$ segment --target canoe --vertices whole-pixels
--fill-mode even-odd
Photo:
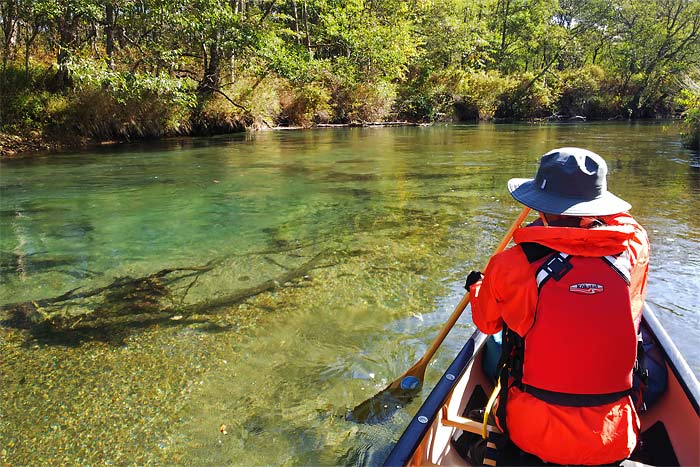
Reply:
[[[407,427],[385,461],[384,466],[465,466],[472,465],[462,456],[466,452],[459,442],[473,433],[481,433],[483,429],[481,420],[474,421],[467,417],[475,402],[483,405],[484,394],[490,395],[494,386],[482,370],[486,336],[477,330],[469,339],[427,398]],[[641,416],[641,436],[643,448],[622,464],[627,465],[663,465],[700,466],[700,384],[687,363],[666,332],[650,307],[645,305],[642,325],[647,333],[655,342],[658,350],[655,354],[666,367],[668,383],[656,401]],[[498,428],[487,426],[488,433],[491,438],[499,436]],[[485,464],[493,465],[486,456]]]

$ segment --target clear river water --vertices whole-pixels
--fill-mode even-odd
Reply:
[[[422,401],[474,328],[466,311],[429,365],[421,396],[382,425],[361,425],[344,420],[344,413],[383,388],[421,357],[463,294],[462,283],[470,269],[481,269],[521,207],[506,192],[508,178],[534,176],[540,155],[553,148],[578,145],[599,153],[609,162],[609,189],[632,204],[632,214],[647,228],[653,247],[647,298],[697,375],[700,370],[700,160],[680,144],[676,128],[669,124],[482,125],[284,131],[106,147],[95,151],[0,161],[0,465],[153,465],[230,466],[379,465]]]

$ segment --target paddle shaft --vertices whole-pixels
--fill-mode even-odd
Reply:
[[[468,289],[467,291],[425,354],[417,363],[413,368],[425,367],[442,343],[451,329],[463,312],[470,300],[470,293]],[[513,223],[494,252],[495,255],[503,251],[509,243],[515,231],[522,223],[531,211],[530,207],[524,207],[518,217]]]
[[[395,380],[379,393],[357,406],[349,413],[350,419],[362,423],[372,420],[371,424],[389,416],[403,404],[417,394],[416,390],[422,385],[427,365],[470,301],[470,295],[467,291],[423,357],[419,360],[401,376]],[[504,250],[510,241],[515,231],[522,223],[530,212],[530,208],[525,207],[513,223],[496,249],[494,255]],[[407,384],[404,388],[404,380]]]

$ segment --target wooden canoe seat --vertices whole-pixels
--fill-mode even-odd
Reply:
[[[483,428],[483,422],[481,421],[474,420],[458,415],[448,415],[447,407],[445,405],[442,409],[442,417],[441,422],[443,425],[461,429],[465,431],[481,435]],[[487,424],[486,427],[487,433],[495,432],[500,435],[501,431],[496,425]]]

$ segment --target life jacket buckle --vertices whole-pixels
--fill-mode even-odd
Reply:
[[[567,273],[573,268],[572,264],[566,259],[559,255],[555,255],[546,263],[542,269],[551,277],[555,280],[558,281]]]

